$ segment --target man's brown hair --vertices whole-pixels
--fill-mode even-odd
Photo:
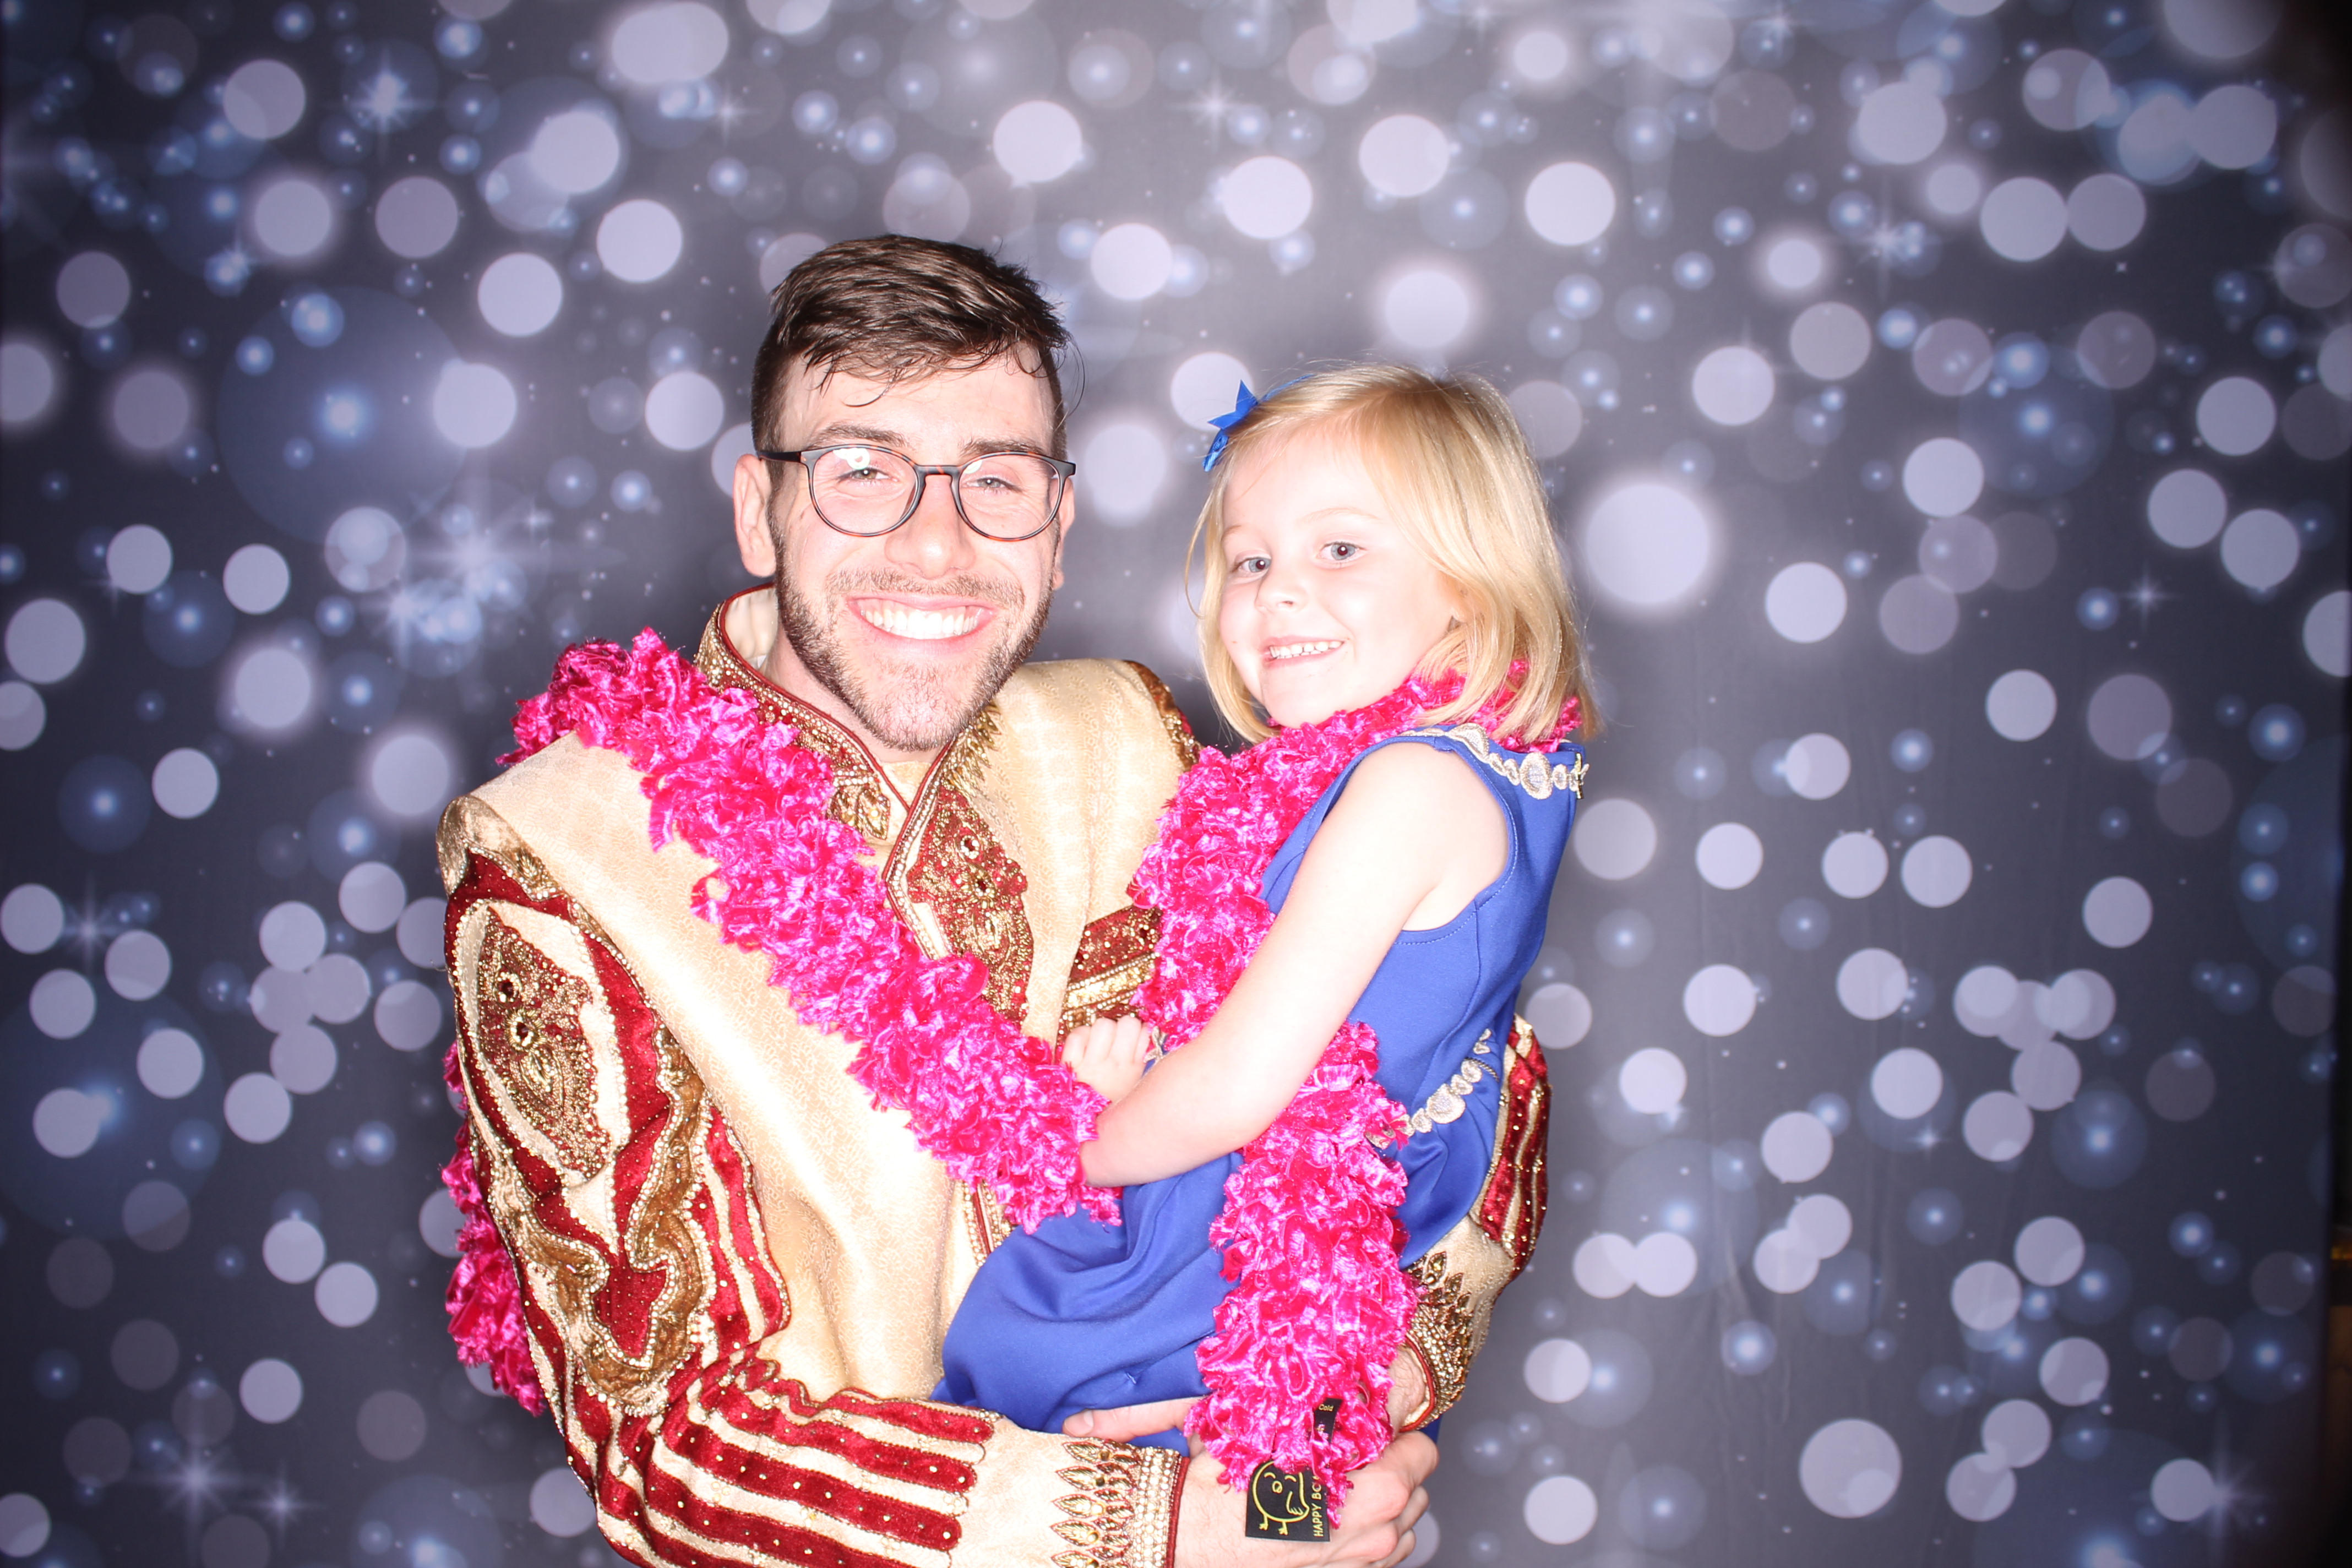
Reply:
[[[772,319],[753,368],[752,420],[756,439],[767,444],[784,439],[779,425],[785,374],[799,363],[821,377],[841,370],[893,382],[941,370],[971,368],[1007,354],[1048,385],[1054,415],[1052,456],[1066,457],[1065,406],[1056,358],[1069,344],[1067,332],[1026,271],[967,246],[894,235],[836,242],[793,268],[772,293]]]

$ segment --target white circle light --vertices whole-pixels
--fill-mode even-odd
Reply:
[[[596,252],[607,272],[623,282],[647,283],[667,275],[682,255],[684,237],[680,222],[667,206],[648,198],[636,198],[615,205],[598,226],[595,242]]]
[[[1667,613],[1688,601],[1710,575],[1715,552],[1713,528],[1696,500],[1684,489],[1658,479],[1636,479],[1606,492],[1586,519],[1580,536],[1588,572],[1597,592],[1618,607],[1637,613]]]
[[[1429,120],[1414,114],[1398,114],[1379,121],[1366,132],[1358,145],[1358,166],[1368,184],[1381,194],[1397,198],[1417,197],[1435,187],[1446,174],[1453,155],[1446,132]]]
[[[433,394],[431,411],[436,427],[453,443],[470,449],[489,447],[503,438],[513,426],[519,411],[518,396],[512,383],[501,373],[489,365],[452,361],[445,367]]]
[[[1771,405],[1777,382],[1769,363],[1754,349],[1739,344],[1716,349],[1703,358],[1694,371],[1691,382],[1692,400],[1701,414],[1716,424],[1735,428],[1753,424]]]
[[[1076,117],[1066,106],[1048,99],[1020,103],[1006,110],[994,128],[990,147],[998,163],[1012,178],[1023,184],[1042,184],[1057,179],[1077,165],[1084,153],[1083,132]]]
[[[1225,216],[1241,234],[1255,239],[1273,240],[1293,233],[1306,221],[1313,207],[1314,191],[1311,180],[1301,167],[1286,159],[1267,155],[1246,160],[1229,173],[1219,186],[1219,201]]]
[[[1389,285],[1381,297],[1381,323],[1388,335],[1408,348],[1425,351],[1444,349],[1459,340],[1471,329],[1476,304],[1466,284],[1451,271],[1431,268],[1406,271]]]
[[[477,289],[478,302],[485,321],[502,335],[527,338],[542,331],[553,321],[562,306],[564,293],[561,276],[551,263],[530,252],[513,252],[496,260],[485,268]]]
[[[1529,183],[1524,197],[1524,211],[1530,226],[1540,238],[1562,247],[1581,246],[1600,237],[1612,223],[1617,208],[1616,191],[1605,174],[1587,163],[1570,162],[1552,164],[1539,172]]]

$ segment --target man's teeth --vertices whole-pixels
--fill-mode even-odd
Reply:
[[[1266,657],[1269,660],[1279,660],[1309,656],[1335,650],[1342,646],[1335,641],[1297,643],[1272,647],[1267,650]]]
[[[971,631],[979,623],[982,612],[971,607],[944,610],[919,609],[887,602],[860,605],[859,614],[870,625],[892,636],[917,640],[940,640],[961,637]]]

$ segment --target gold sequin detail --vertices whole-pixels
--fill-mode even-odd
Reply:
[[[477,965],[475,1031],[478,1052],[490,1073],[533,1129],[544,1138],[568,1169],[584,1177],[602,1169],[610,1152],[593,1110],[593,1051],[579,1022],[580,1012],[592,1001],[591,988],[540,952],[494,912],[488,918]]]
[[[1408,1342],[1419,1349],[1429,1372],[1428,1409],[1433,1414],[1444,1412],[1461,1399],[1473,1362],[1486,1335],[1486,1325],[1459,1275],[1449,1273],[1446,1254],[1434,1251],[1406,1270],[1421,1287],[1422,1294],[1408,1329]]]
[[[1408,1119],[1412,1134],[1429,1133],[1435,1125],[1451,1123],[1465,1113],[1467,1098],[1475,1085],[1484,1080],[1491,1069],[1478,1058],[1492,1057],[1492,1029],[1485,1030],[1455,1072],[1426,1099],[1422,1108],[1413,1112]]]
[[[653,1415],[667,1409],[671,1373],[697,1353],[698,1342],[710,1332],[711,1272],[689,1209],[697,1177],[692,1152],[709,1131],[710,1117],[699,1079],[665,1027],[655,1037],[661,1061],[660,1086],[671,1104],[645,1181],[632,1209],[624,1242],[627,1263],[639,1274],[659,1274],[663,1285],[645,1317],[648,1329],[644,1344],[635,1354],[615,1341],[601,1304],[612,1270],[603,1250],[544,1226],[512,1168],[512,1159],[495,1137],[475,1137],[476,1159],[489,1165],[499,1226],[540,1299],[559,1322],[572,1372],[603,1400],[623,1414]]]
[[[1466,747],[1479,762],[1537,800],[1544,800],[1561,789],[1580,798],[1588,764],[1580,751],[1572,765],[1557,761],[1554,755],[1539,752],[1516,753],[1496,745],[1487,732],[1475,723],[1465,723],[1445,727],[1432,727],[1404,732],[1413,738],[1449,738]]]
[[[1076,1440],[1064,1445],[1074,1463],[1055,1474],[1072,1491],[1054,1500],[1065,1517],[1053,1524],[1055,1533],[1074,1549],[1053,1555],[1055,1568],[1162,1568],[1171,1555],[1171,1526],[1178,1487],[1181,1484],[1182,1461],[1168,1449]]]
[[[1028,889],[1024,873],[999,842],[971,798],[988,753],[999,736],[993,708],[984,709],[953,742],[919,790],[908,824],[886,867],[885,881],[901,902],[927,908],[948,948],[981,958],[990,972],[984,998],[1000,1015],[1017,1021],[1024,1015],[1034,958],[1034,938],[1022,898]]]
[[[1127,1012],[1134,994],[1150,975],[1161,918],[1159,910],[1129,905],[1089,922],[1082,933],[1066,992],[1059,1026],[1061,1036],[1097,1019]]]

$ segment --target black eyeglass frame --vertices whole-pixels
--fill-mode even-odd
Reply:
[[[915,484],[901,517],[884,528],[866,532],[844,527],[826,515],[811,489],[812,508],[827,526],[849,537],[880,538],[904,525],[919,507],[929,475],[939,474],[950,476],[951,500],[961,522],[978,536],[997,542],[1023,542],[1044,532],[1057,521],[1061,499],[1078,468],[1075,462],[1021,448],[984,453],[956,465],[918,464],[902,453],[870,443],[845,442],[820,447],[783,451],[756,447],[754,454],[767,460],[809,466],[809,460],[836,450],[858,450],[885,453],[907,464],[915,475]],[[960,485],[965,468],[1005,457],[1024,457],[1045,463],[1059,485],[1036,528],[1018,536],[997,535],[982,529],[965,510]]]

